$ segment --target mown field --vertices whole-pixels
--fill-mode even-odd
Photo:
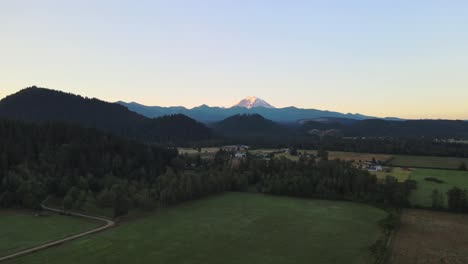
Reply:
[[[386,212],[366,205],[346,202],[322,201],[270,196],[247,193],[227,193],[184,204],[157,212],[149,216],[122,223],[117,228],[15,260],[6,263],[169,263],[202,263],[206,264],[231,263],[254,263],[259,264],[292,263],[297,264],[314,262],[323,264],[332,263],[374,263],[369,248],[382,234],[377,222],[386,216]]]
[[[410,200],[411,204],[415,205],[419,205],[425,207],[429,207],[432,205],[431,194],[434,189],[436,189],[440,192],[444,194],[451,188],[455,187],[464,188],[468,189],[468,172],[466,171],[445,170],[431,169],[413,169],[410,175],[410,179],[417,181],[417,189],[412,191],[410,195]],[[433,177],[438,179],[444,181],[444,183],[437,183],[430,181],[424,179],[428,177]],[[445,203],[447,207],[447,200],[445,199]]]
[[[468,215],[446,213],[423,210],[404,210],[402,214],[400,227],[393,240],[389,262],[387,263],[396,264],[418,264],[420,263],[433,264],[445,263],[450,264],[457,264],[468,263]]]
[[[35,216],[33,212],[29,211],[0,210],[0,256],[4,256],[25,249],[68,236],[92,229],[103,224],[101,223],[67,216],[63,216],[55,214],[46,214],[42,216]]]
[[[448,157],[419,156],[395,155],[389,163],[389,165],[394,166],[404,167],[425,168],[430,168],[451,169],[455,169],[459,168],[459,167],[462,162],[466,162],[468,165],[468,158]]]

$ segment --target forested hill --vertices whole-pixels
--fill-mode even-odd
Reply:
[[[158,176],[165,172],[171,161],[178,153],[174,150],[158,148],[154,146],[133,141],[100,132],[95,129],[86,129],[78,126],[61,123],[47,123],[39,124],[0,120],[0,207],[21,206],[31,208],[37,208],[39,203],[48,195],[54,195],[62,197],[73,189],[77,190],[75,196],[79,196],[81,190],[86,197],[87,193],[98,193],[114,185],[125,184],[130,181],[146,183],[155,181]]]
[[[287,127],[274,122],[265,118],[258,114],[241,114],[232,116],[212,125],[214,130],[219,135],[227,138],[246,139],[278,139],[290,133],[290,131]]]
[[[468,137],[468,122],[457,120],[418,120],[396,121],[387,121],[371,119],[372,120],[365,120],[354,123],[345,129],[345,133],[350,136],[379,136],[402,137],[440,137],[444,138],[453,137]]]
[[[153,141],[176,142],[198,140],[206,139],[210,137],[210,129],[204,125],[188,117],[181,115],[175,115],[151,119],[131,111],[121,105],[102,101],[97,99],[91,99],[63,92],[41,88],[31,87],[9,96],[0,101],[0,117],[17,120],[36,121],[61,121],[99,129],[132,138]]]

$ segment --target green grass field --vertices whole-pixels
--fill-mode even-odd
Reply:
[[[457,169],[463,161],[468,164],[468,158],[448,157],[417,156],[395,155],[390,162],[390,166],[408,167],[429,168],[452,169]]]
[[[12,261],[6,263],[116,263],[201,263],[205,264],[254,263],[259,264],[292,263],[297,264],[314,262],[323,264],[332,263],[374,263],[369,248],[382,234],[377,222],[386,216],[386,212],[376,208],[361,204],[341,202],[299,199],[247,193],[225,193],[160,211],[146,217],[126,222],[113,229],[57,247]]]
[[[55,214],[48,214],[41,216],[35,216],[33,212],[25,211],[2,210],[0,213],[0,257],[47,242],[85,231],[101,225],[102,223],[67,216],[63,216]]]
[[[395,167],[386,167],[384,171],[372,172],[371,173],[377,176],[377,178],[382,180],[386,178],[386,176],[392,176],[396,178],[399,182],[403,182],[407,180],[409,177],[411,173],[411,170],[403,168]]]
[[[426,207],[430,207],[432,205],[431,194],[434,189],[437,189],[441,192],[445,194],[451,187],[468,188],[468,172],[464,171],[445,170],[423,169],[414,169],[410,175],[410,179],[417,181],[417,189],[413,191],[410,196],[410,202],[414,205],[418,205]],[[439,179],[445,182],[440,184],[429,181],[423,180],[427,177],[434,177]],[[447,202],[445,198],[445,203]]]

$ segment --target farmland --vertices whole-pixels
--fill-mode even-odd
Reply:
[[[468,263],[468,223],[468,215],[463,215],[421,210],[404,210],[401,219],[401,226],[394,238],[389,263],[395,264],[440,263]]]
[[[419,156],[395,155],[389,163],[389,165],[394,166],[404,167],[427,168],[454,169],[457,169],[463,161],[464,162],[468,163],[468,158],[446,157]]]
[[[207,159],[211,159],[214,158],[215,154],[219,151],[219,147],[210,147],[208,148],[201,148],[200,151],[198,149],[192,148],[178,148],[178,152],[182,155],[188,155],[190,156],[197,155],[199,154],[201,158]]]
[[[468,158],[450,157],[420,156],[383,154],[361,153],[337,151],[329,151],[329,159],[339,159],[349,161],[368,161],[374,159],[383,162],[390,166],[396,167],[419,168],[457,169],[463,161],[468,164]],[[219,148],[215,147],[211,147],[209,148],[201,148],[199,153],[197,149],[189,148],[178,148],[180,154],[195,155],[200,154],[201,157],[205,159],[212,159]],[[298,156],[289,155],[289,153],[283,152],[278,149],[252,149],[248,152],[255,155],[261,155],[273,153],[276,158],[284,157],[293,160],[298,160]],[[304,153],[317,155],[317,150],[307,150],[301,149],[297,152],[304,154]]]
[[[310,200],[243,193],[226,193],[223,194],[165,209],[148,216],[123,223],[117,228],[38,253],[11,261],[6,263],[169,263],[297,263],[310,263],[311,258],[318,263],[374,263],[369,248],[382,234],[377,222],[387,216],[384,211],[367,205],[345,202]]]
[[[0,257],[47,242],[85,231],[91,229],[100,225],[101,223],[87,220],[54,214],[48,214],[40,216],[36,216],[30,211],[23,211],[5,210],[0,212]]]
[[[441,193],[445,194],[450,188],[455,187],[464,188],[468,188],[468,172],[464,171],[444,170],[422,169],[414,169],[410,175],[410,179],[417,181],[417,189],[412,191],[410,195],[410,200],[411,204],[426,207],[430,207],[432,203],[431,200],[431,194],[434,189],[438,189]],[[433,177],[443,181],[445,183],[437,183],[430,181],[424,179],[428,177]],[[445,203],[447,202],[445,198]]]

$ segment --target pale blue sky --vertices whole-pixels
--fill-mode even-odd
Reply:
[[[36,85],[80,94],[112,101],[135,101],[150,105],[183,105],[191,107],[202,104],[229,106],[247,95],[258,96],[276,106],[296,105],[300,107],[324,109],[380,116],[397,116],[411,118],[453,118],[468,119],[468,1],[298,1],[222,0],[112,1],[108,0],[50,1],[0,0],[0,98],[27,86]]]

